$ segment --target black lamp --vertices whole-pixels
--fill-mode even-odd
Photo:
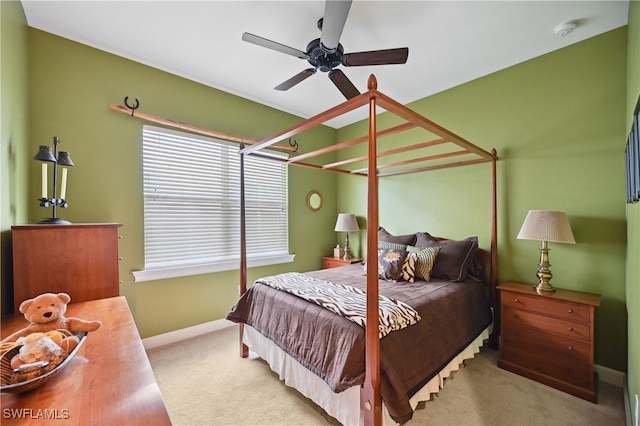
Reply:
[[[59,138],[54,136],[53,139],[54,147],[53,154],[50,146],[40,145],[39,150],[33,159],[43,162],[42,167],[42,185],[40,203],[40,207],[52,207],[53,211],[51,218],[43,219],[38,223],[45,224],[70,224],[70,222],[56,217],[56,207],[68,208],[68,203],[66,199],[67,168],[62,168],[62,180],[60,198],[57,197],[57,165],[73,167],[74,165],[71,159],[69,153],[62,151],[58,154],[58,146],[61,142]],[[53,188],[51,197],[48,196],[48,162],[53,162]]]

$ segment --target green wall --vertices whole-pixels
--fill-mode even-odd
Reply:
[[[627,378],[628,392],[630,396],[632,411],[634,417],[634,396],[640,393],[640,257],[640,203],[627,204],[626,213],[628,226],[627,231],[628,246],[627,251],[626,280],[626,295],[628,316],[627,320],[628,328],[628,365]],[[636,103],[640,95],[640,2],[632,1],[630,5],[628,21],[628,42],[627,77],[626,130],[630,130],[632,117]],[[637,424],[638,418],[631,424]]]
[[[596,363],[621,371],[627,368],[626,348],[625,277],[626,234],[624,157],[621,141],[625,139],[626,31],[624,27],[415,102],[410,107],[486,150],[498,149],[498,226],[499,279],[535,283],[540,243],[515,238],[529,209],[554,209],[567,211],[577,244],[549,244],[553,286],[602,294],[602,304],[596,312]],[[380,179],[380,225],[395,234],[420,231],[456,239],[478,234],[481,246],[488,248],[490,240],[490,214],[491,168],[490,163]],[[366,217],[365,181],[340,176],[338,180],[339,193],[338,208]],[[364,131],[364,124],[359,123],[338,130],[338,140],[348,139]],[[378,81],[378,89],[385,94],[384,81]],[[380,122],[394,121],[386,114]]]
[[[24,166],[29,156],[28,147],[28,81],[27,32],[26,21],[20,1],[0,1],[0,172],[0,289],[3,313],[12,306],[11,243],[11,225],[25,221],[27,217],[28,169]]]
[[[631,78],[627,90],[627,29],[622,28],[415,102],[409,106],[482,147],[498,149],[500,278],[534,282],[539,244],[514,238],[528,209],[563,209],[569,214],[577,245],[551,244],[551,258],[554,286],[601,293],[604,301],[597,312],[596,363],[621,371],[627,371],[627,319],[624,296],[628,298],[630,332],[629,389],[638,392],[638,269],[624,259],[638,259],[638,206],[624,206],[623,142],[626,138],[629,98],[637,97],[638,80]],[[108,109],[108,103],[122,104],[124,97],[139,98],[143,112],[229,133],[258,139],[298,122],[298,118],[170,74],[27,27],[18,2],[0,2],[2,29],[2,173],[10,170],[13,192],[2,188],[0,208],[4,241],[11,225],[37,221],[51,212],[38,206],[39,168],[31,158],[40,144],[51,144],[52,136],[60,136],[63,149],[70,151],[77,166],[70,170],[68,192],[70,207],[60,214],[73,222],[123,222],[121,243],[121,294],[126,295],[143,338],[223,317],[237,296],[238,271],[148,282],[134,283],[131,271],[143,268],[140,136],[142,121]],[[486,164],[463,168],[435,171],[381,181],[380,223],[396,234],[421,230],[458,239],[477,233],[484,247],[488,246],[490,167]],[[364,179],[343,177],[292,167],[290,177],[290,249],[296,255],[296,263],[250,270],[250,278],[292,269],[303,271],[320,267],[320,257],[344,237],[332,231],[337,211],[351,211],[365,217],[366,194]],[[297,137],[304,151],[364,133],[362,123],[340,129],[318,128]],[[638,8],[633,1],[629,35],[629,72],[638,75]],[[321,190],[325,204],[316,214],[306,209],[306,195],[312,188]],[[5,273],[11,262],[2,251],[3,288],[11,285]],[[353,245],[360,255],[364,232],[352,236]],[[9,136],[5,123],[12,123],[18,136]],[[379,82],[380,91],[385,92],[384,80]],[[632,245],[626,250],[627,234]]]
[[[147,337],[224,317],[237,298],[239,271],[233,271],[146,282],[134,283],[131,271],[143,269],[143,217],[141,135],[143,121],[109,109],[110,103],[122,105],[127,95],[131,104],[137,98],[142,112],[230,134],[257,139],[266,137],[294,124],[302,119],[244,99],[35,29],[29,29],[30,93],[30,112],[31,134],[29,149],[35,153],[39,144],[51,145],[54,134],[62,139],[60,149],[71,153],[75,166],[69,169],[67,196],[70,204],[69,209],[58,209],[59,215],[75,223],[90,222],[118,222],[124,224],[121,229],[120,254],[124,258],[120,264],[121,294],[126,296],[142,337]],[[290,270],[318,269],[321,265],[320,257],[330,252],[336,234],[332,231],[336,213],[335,200],[327,195],[335,193],[335,176],[295,167],[290,167],[290,251],[296,254],[295,263],[249,270],[250,278]],[[52,212],[38,206],[39,163],[29,160],[30,178],[29,219],[34,223]],[[296,138],[304,152],[335,141],[335,129],[320,126]],[[315,213],[306,208],[306,195],[313,188],[326,195],[323,208]]]

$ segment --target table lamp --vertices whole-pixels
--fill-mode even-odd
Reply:
[[[555,290],[549,282],[552,277],[551,271],[549,270],[550,264],[548,260],[548,241],[575,244],[575,241],[566,213],[562,211],[538,210],[532,210],[528,212],[517,238],[520,239],[537,240],[541,241],[539,268],[536,275],[539,281],[534,287],[537,292],[555,292]]]
[[[67,208],[69,203],[66,199],[67,177],[67,167],[73,167],[74,165],[69,153],[64,151],[58,152],[58,146],[61,142],[60,138],[53,136],[54,149],[52,153],[50,146],[40,145],[39,150],[33,158],[34,159],[42,162],[42,179],[41,196],[39,199],[41,207],[52,207],[52,217],[43,220],[38,223],[43,224],[69,224],[70,222],[57,217],[56,211],[56,207]],[[49,194],[48,177],[48,162],[53,163],[53,179],[52,192]],[[59,197],[57,193],[57,170],[58,166],[67,166],[62,168],[62,182]]]
[[[347,261],[350,257],[349,248],[349,232],[354,231],[359,231],[359,227],[355,215],[350,213],[340,213],[338,216],[334,231],[339,232],[346,232],[344,251],[343,259]]]

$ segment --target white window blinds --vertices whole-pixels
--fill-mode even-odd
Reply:
[[[234,262],[237,268],[240,255],[240,158],[238,144],[151,126],[143,126],[144,233],[145,270],[152,270]],[[245,187],[247,254],[249,259],[288,254],[287,205],[287,163],[245,155]],[[286,154],[269,152],[270,156],[286,159]]]

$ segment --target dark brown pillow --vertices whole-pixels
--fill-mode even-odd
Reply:
[[[439,240],[426,233],[417,233],[415,247],[440,247],[440,251],[437,256],[431,273],[431,277],[438,278],[450,281],[460,281],[466,279],[470,270],[474,265],[475,257],[478,246],[478,241],[477,237],[469,237],[463,240]]]
[[[410,234],[395,236],[391,234],[382,227],[378,227],[378,241],[381,241],[393,243],[405,245],[410,245],[415,246],[416,234]]]

